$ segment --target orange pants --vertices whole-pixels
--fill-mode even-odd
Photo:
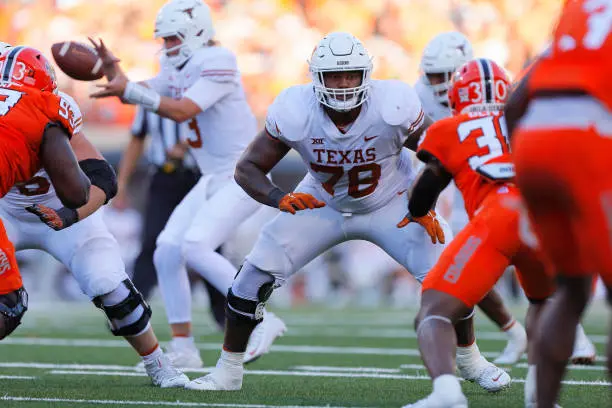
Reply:
[[[13,245],[8,238],[2,221],[0,219],[0,294],[6,294],[15,291],[23,286],[15,255],[15,250]]]
[[[447,293],[460,300],[469,307],[473,307],[490,291],[509,265],[515,265],[522,285],[528,298],[532,300],[543,300],[554,293],[554,283],[545,266],[535,251],[523,244],[519,238],[520,196],[515,186],[501,186],[488,195],[483,202],[480,209],[461,232],[457,235],[443,253],[438,262],[423,281],[422,291],[432,289]]]
[[[600,275],[608,286],[612,288],[612,138],[600,135],[595,127],[588,129],[519,129],[514,133],[513,147],[518,184],[529,212],[534,231],[539,240],[542,250],[554,265],[555,273],[573,277]]]

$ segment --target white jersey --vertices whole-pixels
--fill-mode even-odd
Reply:
[[[422,104],[424,112],[435,122],[447,117],[451,116],[450,108],[441,104],[436,98],[431,88],[425,84],[421,76],[415,84],[414,88]]]
[[[189,144],[200,169],[203,174],[213,174],[233,171],[240,156],[257,132],[256,121],[246,99],[234,54],[226,48],[217,46],[199,48],[180,71],[162,57],[161,64],[161,72],[155,77],[149,80],[148,84],[162,95],[178,99],[185,97],[196,103],[203,110],[197,116],[181,125],[182,136]]]
[[[47,174],[44,170],[39,170],[30,180],[16,184],[9,191],[0,201],[0,206],[18,218],[29,219],[38,219],[38,217],[26,211],[25,207],[35,204],[42,204],[55,209],[62,207],[62,205]],[[82,130],[82,114],[78,105],[74,99],[61,91],[57,94],[68,102],[74,118],[74,123],[81,123],[74,130],[74,134],[78,133]]]
[[[344,213],[366,213],[382,207],[398,194],[406,190],[413,178],[410,155],[403,145],[410,134],[421,126],[424,120],[424,114],[418,97],[412,87],[398,80],[372,80],[371,84],[370,97],[362,106],[359,116],[343,134],[334,124],[316,98],[311,84],[290,87],[283,91],[269,108],[266,123],[268,133],[294,149],[300,154],[310,173],[306,176],[314,179],[323,199],[331,207]]]

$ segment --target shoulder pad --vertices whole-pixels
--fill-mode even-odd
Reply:
[[[404,82],[397,80],[381,80],[379,81],[372,81],[373,89],[376,97],[379,101],[380,110],[383,120],[388,124],[392,126],[396,126],[406,122],[414,113],[414,109],[420,109],[421,103],[414,89],[409,85]]]
[[[276,98],[270,109],[268,116],[275,120],[283,138],[293,142],[301,140],[307,136],[305,131],[316,103],[317,103],[311,83],[306,85],[298,85],[287,88],[280,93]]]
[[[215,46],[213,47],[204,47],[198,50],[194,55],[195,63],[203,70],[229,70],[238,71],[236,56],[228,49],[224,47]]]

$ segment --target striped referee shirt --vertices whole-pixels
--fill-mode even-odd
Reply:
[[[151,136],[151,140],[147,152],[147,158],[150,163],[157,166],[162,166],[165,162],[167,158],[166,153],[169,150],[175,145],[180,142],[180,124],[170,119],[161,117],[153,112],[144,109],[138,105],[136,115],[132,125],[131,132],[133,136],[142,139],[146,138],[147,134]],[[185,155],[184,162],[184,166],[190,168],[197,168],[197,164],[189,152]]]

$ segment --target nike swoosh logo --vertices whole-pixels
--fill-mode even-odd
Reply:
[[[398,195],[402,195],[408,190],[406,189],[400,191],[396,194]]]
[[[503,374],[504,373],[500,374],[495,378],[492,379],[493,382],[497,382]]]
[[[378,137],[379,136],[375,136],[367,137],[368,136],[364,137],[364,140],[367,142],[374,139]]]

